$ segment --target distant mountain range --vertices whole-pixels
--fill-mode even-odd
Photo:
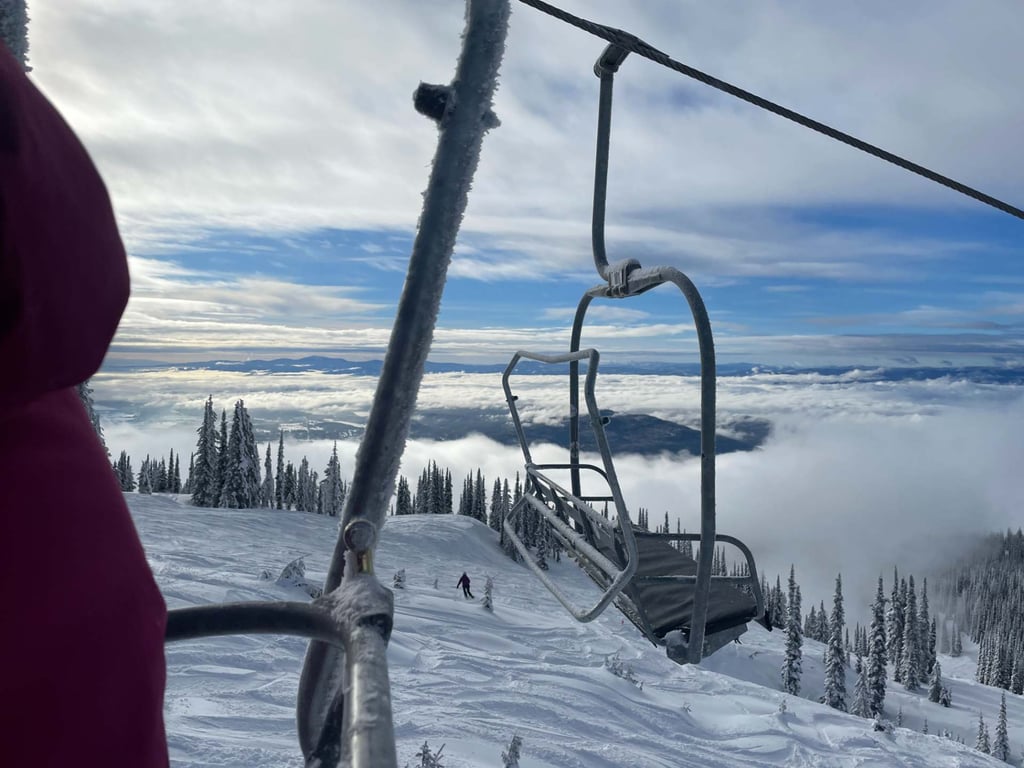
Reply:
[[[829,366],[802,368],[743,363],[719,364],[717,374],[721,378],[763,375],[845,377],[862,383],[936,380],[946,378],[989,384],[1024,385],[1024,367],[917,367],[871,368]],[[698,429],[644,414],[618,414],[602,411],[611,418],[606,430],[613,452],[650,455],[684,452],[699,456],[701,447]],[[108,361],[107,370],[202,370],[268,374],[311,372],[325,374],[379,377],[382,366],[381,360],[355,361],[329,356],[309,356],[301,358],[279,358],[270,360],[210,361],[181,364],[119,364]],[[458,439],[478,433],[504,445],[515,445],[517,441],[508,411],[501,409],[455,408],[417,409],[411,429],[412,438],[438,441]],[[307,439],[359,440],[363,434],[365,415],[354,412],[329,418],[298,409],[253,412],[254,428],[259,441],[274,441],[282,427],[294,438]],[[718,421],[717,452],[750,451],[763,444],[771,432],[771,422],[761,418],[746,418],[728,423]],[[701,372],[697,363],[656,362],[602,363],[603,374],[697,376]],[[527,437],[532,443],[568,444],[568,425],[562,424],[528,424]],[[428,373],[501,374],[506,364],[426,363]],[[565,375],[566,367],[521,361],[516,373],[524,375]],[[585,418],[581,430],[581,444],[584,451],[597,450],[592,433]],[[131,413],[133,404],[125,403],[122,409]]]
[[[605,429],[613,454],[627,453],[645,455],[685,452],[700,455],[700,430],[653,416],[602,411],[608,419]],[[413,439],[440,441],[461,439],[473,434],[479,434],[503,445],[517,446],[517,439],[509,413],[505,410],[468,408],[417,409],[409,433]],[[253,412],[254,433],[259,442],[274,442],[282,425],[290,438],[314,440],[359,440],[363,433],[363,425],[349,421],[329,420],[294,412]],[[749,418],[731,423],[720,423],[719,428],[728,432],[717,436],[716,449],[718,453],[753,450],[762,444],[771,433],[771,423],[765,419]],[[568,420],[558,424],[525,424],[524,428],[530,444],[548,443],[568,447]],[[597,452],[597,445],[587,418],[581,422],[580,439],[582,451]]]
[[[717,375],[727,377],[739,377],[762,374],[844,376],[854,374],[862,381],[924,381],[947,377],[982,383],[1005,384],[1024,383],[1024,366],[987,366],[911,367],[831,366],[806,367],[776,366],[743,362],[717,364]],[[259,372],[278,373],[318,372],[328,374],[380,376],[382,360],[353,361],[338,357],[307,356],[300,358],[284,358],[237,361],[217,360],[174,364],[149,361],[144,363],[107,361],[105,370],[171,369],[188,370],[214,370],[253,373]],[[638,375],[680,375],[695,376],[701,372],[698,363],[655,362],[601,363],[601,372]],[[429,373],[499,373],[505,370],[506,363],[485,364],[436,362],[428,361],[425,369]],[[525,375],[564,375],[565,368],[523,360],[517,368],[517,373]]]
[[[700,455],[700,430],[652,416],[639,414],[617,414],[611,411],[602,411],[608,419],[605,430],[612,452],[648,455],[684,451],[694,455]],[[506,411],[483,411],[476,409],[438,409],[419,412],[414,416],[411,432],[413,438],[440,440],[458,439],[474,432],[506,445],[517,445],[517,440],[510,416]],[[726,427],[737,436],[717,435],[716,450],[720,453],[752,450],[762,444],[770,433],[771,422],[761,419],[748,419]],[[524,424],[524,431],[530,444],[545,443],[568,446],[568,419],[559,424]],[[580,437],[581,451],[596,452],[597,446],[589,419],[581,420]]]

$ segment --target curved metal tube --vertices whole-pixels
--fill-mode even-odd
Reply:
[[[595,267],[606,284],[591,289],[581,299],[574,317],[569,354],[579,351],[583,324],[588,307],[594,297],[623,298],[638,295],[666,282],[671,282],[679,288],[689,304],[697,332],[701,367],[701,533],[696,584],[688,653],[690,663],[698,663],[702,656],[714,546],[716,538],[715,502],[716,368],[713,337],[705,305],[693,282],[683,273],[672,267],[643,268],[635,258],[609,265],[604,240],[608,164],[613,86],[615,73],[629,52],[613,44],[607,47],[595,65],[595,72],[601,79],[592,222],[592,245]],[[578,361],[573,361],[570,366],[570,461],[578,461]],[[572,478],[573,492],[579,496],[579,472],[574,470]]]
[[[168,614],[165,636],[166,643],[206,637],[240,634],[274,634],[300,636],[317,639],[330,644],[343,647],[343,641],[336,624],[326,612],[313,604],[294,602],[244,602],[201,606],[170,610]]]
[[[687,276],[673,267],[657,267],[650,269],[636,269],[630,272],[621,292],[615,298],[636,295],[669,281],[678,287],[688,302],[696,328],[701,368],[701,531],[696,584],[688,653],[690,663],[701,661],[708,605],[708,595],[716,534],[715,462],[716,458],[716,365],[712,332],[705,305],[695,286]],[[586,311],[595,296],[610,296],[611,290],[606,284],[592,289],[581,298],[574,320],[570,343],[570,354],[578,353]],[[570,364],[570,438],[576,453],[570,460],[578,460],[578,364]],[[573,478],[573,492],[579,496],[579,473],[575,472]]]

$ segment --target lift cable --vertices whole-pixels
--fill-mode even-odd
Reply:
[[[836,129],[673,59],[631,33],[584,19],[541,0],[518,0],[523,3],[600,38],[626,51],[631,52],[784,118],[916,174],[1020,219],[1024,219],[1024,210]]]

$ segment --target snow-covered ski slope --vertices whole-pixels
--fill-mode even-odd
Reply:
[[[784,635],[756,627],[697,667],[677,667],[611,608],[593,624],[576,624],[523,566],[512,563],[497,549],[496,534],[480,523],[458,516],[414,516],[388,520],[377,557],[378,574],[388,587],[396,570],[405,568],[406,588],[396,591],[395,626],[389,654],[400,765],[418,763],[412,758],[424,741],[443,752],[445,768],[489,768],[502,765],[500,756],[514,732],[523,738],[522,768],[579,768],[713,766],[987,766],[1004,764],[942,737],[920,733],[926,718],[930,734],[948,727],[973,745],[979,708],[994,737],[1000,692],[973,683],[973,660],[940,658],[953,698],[953,708],[945,709],[892,683],[885,708],[893,718],[902,706],[905,727],[890,734],[873,732],[870,722],[813,702],[822,693],[823,646],[810,640],[804,645],[804,689],[799,698],[784,696],[779,681]],[[302,766],[294,727],[294,701],[305,642],[297,638],[259,636],[184,642],[169,646],[166,719],[173,766]],[[302,591],[258,579],[264,568],[277,573],[292,559],[303,555],[311,580],[322,581],[336,535],[337,521],[305,513],[196,509],[168,497],[126,494],[156,576],[170,608],[214,602],[261,599],[307,599]],[[571,562],[552,564],[553,574],[579,602],[595,599],[595,588]],[[1019,765],[1024,732],[1024,699],[1008,695],[1012,760]],[[617,652],[631,666],[643,689],[609,673],[604,659]],[[494,578],[494,612],[489,614],[481,605],[486,574]],[[454,585],[464,570],[473,580],[474,601],[465,600]]]

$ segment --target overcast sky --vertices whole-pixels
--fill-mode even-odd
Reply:
[[[79,132],[109,184],[130,255],[135,291],[111,355],[166,360],[301,354],[309,351],[378,358],[388,335],[436,139],[435,127],[411,108],[416,83],[451,80],[465,9],[457,0],[380,0],[374,3],[278,0],[51,0],[29,3],[32,76]],[[617,80],[608,213],[609,258],[678,266],[704,291],[722,359],[783,363],[1001,362],[1020,360],[1024,298],[1021,237],[1023,223],[635,57],[626,62]],[[1024,129],[1024,95],[1016,74],[1024,70],[1024,7],[1014,0],[855,3],[563,0],[567,10],[632,31],[678,59],[1016,204],[1024,204],[1024,168],[1018,145]],[[515,2],[496,108],[503,125],[487,137],[442,309],[434,359],[503,359],[515,346],[563,347],[572,309],[583,290],[596,282],[589,249],[590,205],[598,81],[590,71],[603,42]],[[632,301],[598,306],[589,342],[639,358],[696,356],[685,303],[667,288]]]

